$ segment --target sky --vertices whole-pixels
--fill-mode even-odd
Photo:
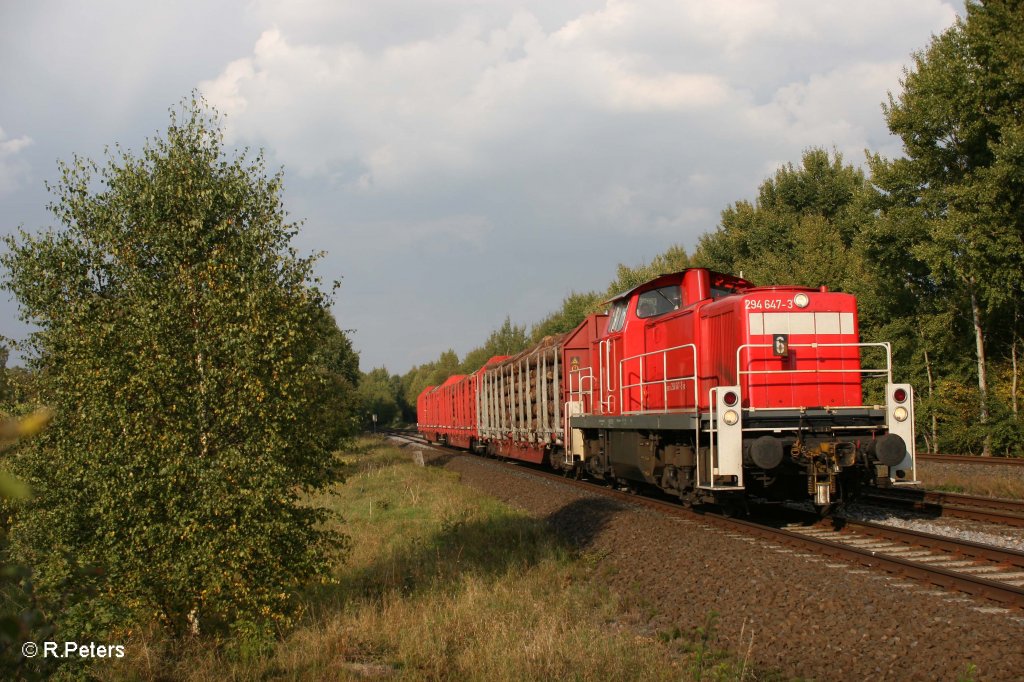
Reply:
[[[953,23],[964,4],[937,0],[557,0],[330,0],[120,1],[0,0],[0,235],[58,227],[46,209],[59,161],[78,155],[98,160],[115,144],[136,151],[167,128],[170,110],[197,89],[221,114],[229,145],[263,149],[272,167],[285,173],[284,203],[291,219],[305,221],[294,245],[303,254],[324,250],[317,272],[326,281],[342,281],[332,309],[340,327],[350,331],[364,371],[383,365],[398,375],[453,348],[460,356],[481,344],[506,318],[528,327],[553,311],[569,293],[605,289],[620,263],[636,267],[677,243],[692,252],[701,235],[718,227],[721,210],[741,199],[753,200],[762,181],[810,147],[834,148],[850,163],[863,164],[866,150],[897,157],[901,144],[887,132],[881,107],[916,52]],[[29,331],[7,291],[0,294],[0,335],[23,340]]]

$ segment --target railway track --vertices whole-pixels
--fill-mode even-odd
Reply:
[[[1024,528],[1024,501],[1012,500],[935,491],[904,489],[886,489],[867,492],[860,497],[861,501],[877,505],[918,512],[928,516],[958,518]],[[992,458],[946,455],[918,455],[939,461],[964,461],[997,464],[1008,463],[1024,466],[1024,459]],[[413,431],[391,432],[409,437],[420,438],[419,434]]]
[[[703,522],[741,536],[762,538],[796,550],[803,550],[922,582],[947,590],[959,591],[994,601],[1006,608],[1024,609],[1024,553],[936,535],[839,518],[815,522],[791,523],[780,526],[693,510],[675,503],[615,490],[599,484],[577,480],[539,469],[522,467],[522,471],[566,485],[585,489],[590,492],[654,509],[661,513]],[[391,436],[426,446],[425,440],[406,433]]]
[[[785,527],[788,531],[841,546],[845,549],[834,556],[853,559],[864,565],[880,568],[944,588],[965,592],[997,601],[1009,607],[1024,608],[1024,553],[953,538],[866,522],[837,518],[834,525],[822,523],[808,526],[792,525]]]
[[[931,516],[961,518],[1024,528],[1024,501],[1012,500],[924,490],[888,489],[890,490],[876,490],[863,494],[859,500],[879,505],[911,510]]]
[[[916,457],[918,461],[957,464],[964,464],[972,466],[999,466],[1001,465],[1019,467],[1024,467],[1024,458],[996,457],[990,457],[936,454],[917,453]]]

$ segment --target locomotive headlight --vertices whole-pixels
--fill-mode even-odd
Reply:
[[[908,410],[904,407],[900,406],[893,410],[893,416],[897,421],[902,422],[906,420],[909,415]]]
[[[739,418],[738,413],[733,410],[727,410],[723,415],[723,419],[724,423],[728,426],[733,426],[738,422]]]
[[[809,304],[809,298],[806,294],[802,293],[798,293],[794,296],[793,301],[796,306],[800,308],[806,308]]]

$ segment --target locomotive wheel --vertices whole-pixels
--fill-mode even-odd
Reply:
[[[562,460],[564,460],[564,455],[558,452],[555,448],[551,448],[548,453],[547,458],[547,464],[553,471],[562,472],[564,469],[564,465]]]

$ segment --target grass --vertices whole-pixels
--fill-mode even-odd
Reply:
[[[338,567],[335,583],[304,596],[305,612],[298,626],[278,639],[271,650],[249,656],[212,651],[198,643],[172,653],[153,637],[130,644],[126,658],[93,669],[106,679],[283,680],[357,679],[432,680],[714,680],[754,678],[746,660],[738,661],[708,648],[713,619],[649,637],[630,626],[623,601],[599,581],[600,557],[582,554],[562,542],[545,524],[458,483],[458,475],[438,468],[414,466],[409,452],[365,440],[358,451],[343,455],[349,480],[318,501],[338,510],[353,547],[346,563]]]
[[[1024,478],[1014,476],[998,475],[981,471],[968,473],[936,471],[929,466],[922,475],[924,485],[929,489],[941,491],[1020,500],[1024,499]]]

